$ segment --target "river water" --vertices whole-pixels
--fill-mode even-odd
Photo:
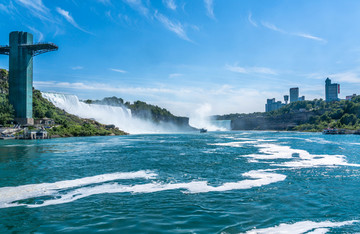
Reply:
[[[131,135],[127,136],[70,138],[30,141],[0,141],[0,232],[76,232],[80,233],[97,232],[128,233],[311,233],[360,233],[360,136],[351,135],[333,136],[313,133],[275,132],[250,132],[218,132],[183,134]]]

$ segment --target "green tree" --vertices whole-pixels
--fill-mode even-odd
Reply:
[[[340,123],[344,125],[354,125],[356,123],[357,119],[355,115],[353,114],[349,114],[347,113],[343,115],[340,120]]]

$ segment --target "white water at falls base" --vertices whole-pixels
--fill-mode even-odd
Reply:
[[[179,132],[182,130],[172,124],[167,123],[157,124],[149,120],[140,119],[132,116],[131,110],[125,107],[111,106],[107,105],[93,104],[88,104],[83,102],[79,100],[77,96],[73,95],[64,94],[58,93],[54,93],[42,92],[42,96],[51,102],[57,107],[64,110],[69,113],[83,118],[93,119],[103,124],[113,124],[120,129],[131,134],[152,133],[164,133]]]

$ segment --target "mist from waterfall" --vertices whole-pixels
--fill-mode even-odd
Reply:
[[[206,104],[200,104],[190,116],[190,125],[195,127],[198,128],[204,128],[208,130],[209,131],[231,131],[230,120],[216,120],[211,117],[210,116],[210,112],[211,114],[212,106],[208,103],[204,103]]]
[[[184,130],[170,123],[163,123],[157,124],[149,120],[140,119],[132,116],[131,110],[125,107],[95,104],[88,104],[83,102],[79,100],[77,96],[73,95],[57,93],[42,92],[42,96],[51,102],[57,107],[64,110],[69,113],[83,118],[93,119],[103,124],[113,124],[120,129],[131,134],[152,133],[165,133],[180,132]]]

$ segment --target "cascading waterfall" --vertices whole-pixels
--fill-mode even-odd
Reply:
[[[77,96],[65,94],[57,93],[42,92],[42,96],[51,102],[57,107],[64,110],[69,113],[76,115],[82,118],[86,118],[93,119],[103,124],[113,124],[120,129],[124,131],[132,134],[149,133],[163,133],[178,132],[182,130],[171,124],[167,123],[161,124],[156,124],[149,120],[145,120],[133,117],[131,114],[131,110],[125,107],[111,106],[107,105],[93,104],[88,104],[80,101]]]

